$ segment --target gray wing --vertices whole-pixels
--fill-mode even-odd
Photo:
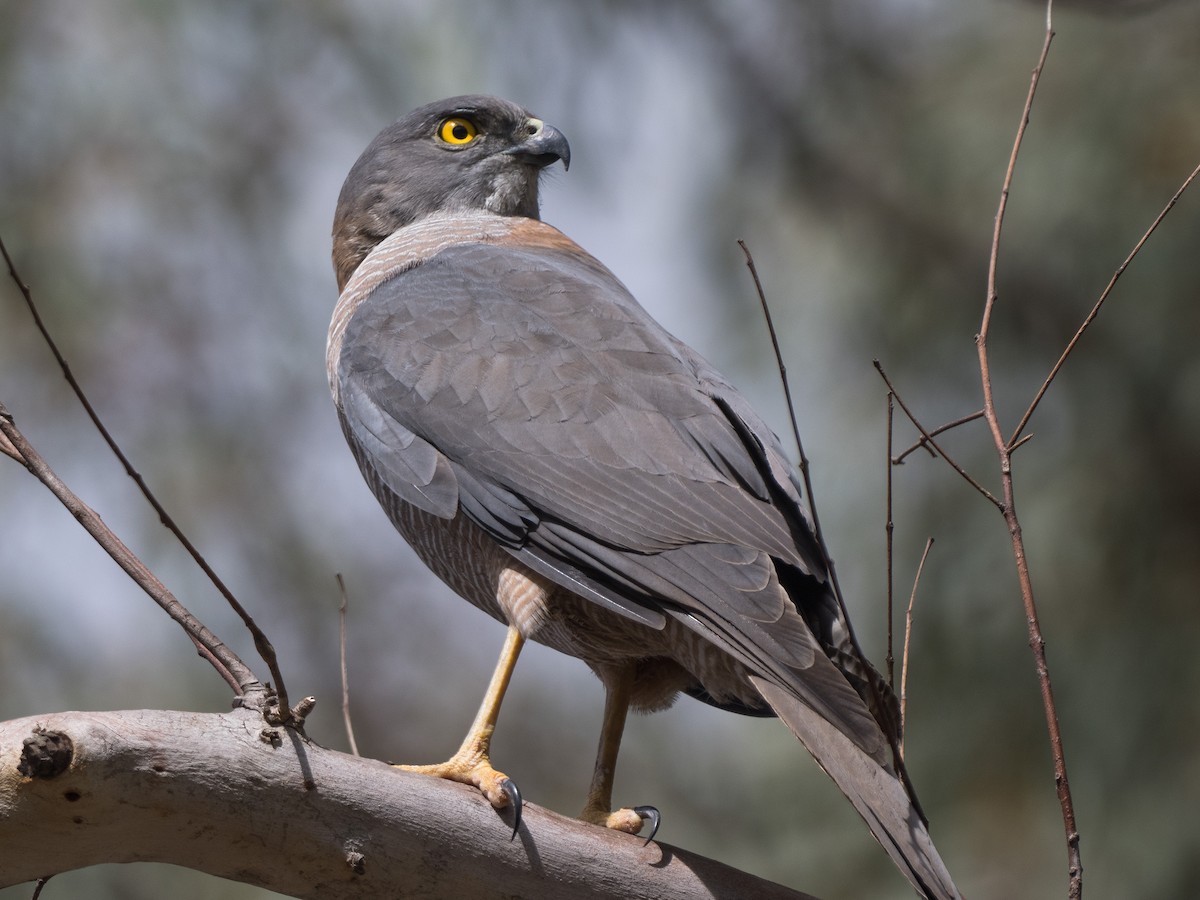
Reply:
[[[880,762],[886,761],[887,743],[862,701],[826,656],[813,632],[832,628],[840,617],[824,586],[825,572],[784,453],[774,436],[739,394],[697,354],[663,330],[604,267],[581,251],[479,243],[454,246],[379,285],[359,306],[347,328],[338,368],[344,426],[381,481],[405,501],[438,515],[466,514],[520,559],[560,583],[651,623],[672,614],[768,679],[786,686]]]

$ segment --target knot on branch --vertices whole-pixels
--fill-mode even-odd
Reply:
[[[46,730],[37,726],[31,736],[24,740],[18,770],[21,775],[34,779],[52,779],[64,773],[70,767],[73,757],[73,742],[69,736],[62,732]]]
[[[315,707],[317,700],[315,696],[305,696],[296,705],[289,708],[285,706],[286,700],[268,685],[265,689],[265,693],[251,697],[244,695],[235,701],[235,705],[261,712],[268,725],[275,727],[285,727],[294,729],[302,733],[305,720]]]
[[[365,867],[366,856],[357,849],[348,849],[345,858],[346,864],[355,875],[364,875],[366,870]]]

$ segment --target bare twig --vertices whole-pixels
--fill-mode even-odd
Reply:
[[[254,674],[233,651],[220,641],[206,626],[193,616],[108,527],[97,514],[65,485],[19,430],[7,408],[0,402],[0,430],[20,455],[26,468],[49,489],[114,560],[172,619],[178,623],[231,687],[241,695],[260,692],[263,687]]]
[[[793,435],[799,458],[798,465],[807,495],[806,499],[813,524],[814,535],[822,556],[822,560],[829,574],[834,597],[842,613],[852,645],[865,663],[866,658],[858,642],[848,615],[833,561],[827,547],[820,521],[810,471],[809,461],[803,447],[786,368],[767,299],[751,253],[745,241],[739,239],[737,243],[743,252],[750,272],[767,326],[783,389]]]
[[[1200,173],[1200,164],[1192,171],[1114,273],[1094,305],[1066,347],[1041,386],[1007,442],[1008,450],[1015,450],[1023,440],[1022,434],[1051,384],[1086,331],[1097,317],[1120,277],[1183,194]]]
[[[24,461],[16,450],[11,444],[6,437],[0,434],[0,452],[18,462],[23,464]]]
[[[994,411],[990,370],[986,349],[986,343],[995,303],[998,298],[997,289],[997,274],[1001,234],[1017,159],[1030,118],[1030,113],[1040,78],[1054,35],[1050,22],[1048,4],[1047,27],[1041,54],[1031,77],[1031,82],[1004,178],[998,209],[996,214],[987,277],[987,294],[981,328],[976,340],[980,358],[985,403],[984,413],[989,425],[994,429],[999,428],[989,410]],[[998,433],[994,436],[1001,446],[1008,447]]]
[[[813,524],[814,535],[823,557],[823,561],[830,575],[834,594],[848,625],[849,620],[833,563],[827,548],[820,522],[811,479],[809,462],[804,450],[785,364],[765,293],[751,253],[745,241],[739,239],[737,243],[742,250],[756,290],[767,326],[783,389],[793,435],[799,457],[798,465],[807,495],[806,499]],[[861,656],[861,651],[851,629],[851,639]]]
[[[814,519],[814,529],[819,532],[819,527],[816,523],[815,501],[809,481],[808,460],[804,451],[785,363],[783,359],[780,346],[770,310],[760,278],[751,253],[745,241],[740,239],[736,242],[742,250],[753,281],[768,330],[783,389],[791,427],[799,456],[799,467],[804,477],[808,503]]]
[[[1034,437],[1034,433],[1027,433],[1009,447],[1010,451],[1014,451],[1015,450],[1029,441]]]
[[[880,361],[875,359],[873,364],[888,388],[907,417],[922,435],[925,441],[965,480],[979,493],[991,502],[998,508],[1002,508],[1000,501],[989,491],[954,461],[934,439],[932,433],[927,430],[908,408],[900,394],[896,390]]]
[[[107,429],[74,376],[70,366],[51,335],[38,310],[29,287],[20,277],[1,237],[0,249],[8,268],[9,274],[21,293],[37,328],[62,371],[65,378],[97,430],[156,513],[162,523],[176,538],[222,595],[250,632],[257,650],[270,670],[278,700],[279,714],[286,720],[290,714],[287,694],[275,649],[265,634],[171,517],[156,497]]]
[[[903,734],[907,726],[907,687],[913,619],[913,612],[916,594],[927,558],[934,542],[932,535],[927,540],[917,568],[906,612],[904,640],[902,655],[901,677],[899,697],[900,701],[900,714],[902,726],[901,751],[903,756],[904,743]]]
[[[1040,79],[1054,35],[1051,18],[1051,3],[1047,3],[1046,31],[1042,50],[1034,70],[1006,172],[996,217],[988,269],[987,294],[977,344],[985,418],[992,434],[1000,464],[1004,501],[1000,508],[1009,532],[1026,616],[1029,640],[1041,693],[1053,760],[1054,776],[1063,819],[1068,855],[1068,897],[1073,900],[1082,898],[1082,869],[1080,842],[1066,767],[1063,744],[1047,660],[1020,524],[1017,514],[1011,464],[1012,443],[1004,439],[994,401],[987,345],[987,338],[997,298],[996,278],[1003,221],[1016,163]]]
[[[983,417],[983,410],[978,410],[970,414],[960,417],[930,430],[929,436],[937,436],[945,432]],[[937,455],[929,447],[928,439],[923,435],[916,442],[891,460],[893,465],[901,465],[908,456],[920,449],[925,449],[932,456]]]
[[[893,620],[894,612],[893,545],[894,533],[893,510],[893,455],[894,394],[890,389],[887,393],[886,438],[886,517],[885,527],[886,549],[886,623],[887,643],[886,664],[888,684],[894,688]],[[903,741],[901,740],[901,756],[903,753]]]
[[[784,392],[794,438],[799,456],[799,467],[807,497],[808,506],[813,525],[813,532],[829,577],[833,596],[841,612],[851,646],[869,672],[873,669],[858,640],[847,610],[835,567],[827,546],[820,523],[807,457],[804,451],[784,362],[766,296],[751,253],[744,240],[738,240],[753,280],[768,329]],[[887,734],[896,770],[919,814],[924,817],[902,757],[899,742],[889,729]],[[881,686],[876,680],[870,679],[870,689],[879,708],[885,707]]]
[[[346,622],[348,599],[344,580],[340,572],[335,574],[340,593],[339,614],[339,634],[343,721],[351,753],[355,756],[360,756],[353,730],[349,702],[348,671],[346,653]]]

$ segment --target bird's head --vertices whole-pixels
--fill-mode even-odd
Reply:
[[[482,210],[505,216],[538,217],[538,180],[541,170],[558,160],[569,167],[570,151],[565,135],[515,104],[497,98],[471,95],[452,98],[419,108],[385,129],[374,139],[352,167],[339,196],[333,227],[333,261],[340,289],[372,248],[400,228],[435,212]]]

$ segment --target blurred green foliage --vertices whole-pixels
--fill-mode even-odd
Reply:
[[[884,392],[870,362],[878,357],[928,427],[980,407],[975,345],[998,190],[1042,35],[1044,12],[1036,3],[933,0],[547,3],[390,0],[186,3],[181,0],[8,0],[0,9],[0,230],[80,380],[149,483],[277,643],[292,693],[319,696],[309,733],[341,747],[335,571],[349,583],[351,683],[359,742],[366,754],[417,763],[447,756],[470,720],[503,635],[499,626],[451,596],[420,568],[373,503],[341,441],[323,379],[324,328],[336,294],[328,261],[328,226],[342,176],[378,129],[419,103],[471,90],[523,102],[571,137],[575,166],[545,185],[543,214],[610,265],[657,316],[731,375],[783,431],[787,419],[737,237],[750,242],[784,342],[822,513],[856,621],[877,661],[884,659]],[[1200,597],[1200,195],[1187,196],[1134,264],[1032,423],[1033,440],[1017,454],[1017,495],[1045,629],[1079,819],[1088,897],[1191,898],[1200,895],[1197,614]],[[1200,10],[1193,4],[1079,2],[1063,10],[1010,199],[992,344],[998,403],[1010,428],[1127,251],[1200,157]],[[896,473],[896,595],[903,601],[927,534],[937,538],[917,600],[907,756],[941,850],[965,894],[978,899],[1064,895],[1065,853],[1045,730],[1002,520],[940,462],[916,453]],[[73,708],[225,708],[224,688],[171,626],[17,465],[0,461],[0,718]],[[910,896],[850,808],[778,723],[747,720],[684,702],[671,712],[630,723],[616,799],[663,808],[663,839],[828,898]],[[253,660],[240,627],[146,508],[84,420],[11,285],[0,291],[0,398],[51,463],[213,629]],[[582,804],[601,707],[600,688],[580,664],[534,647],[523,660],[495,742],[496,757],[532,801],[569,813]],[[97,867],[52,880],[43,898],[267,896],[165,866]],[[946,448],[990,486],[997,484],[995,457],[982,425],[948,434]]]

